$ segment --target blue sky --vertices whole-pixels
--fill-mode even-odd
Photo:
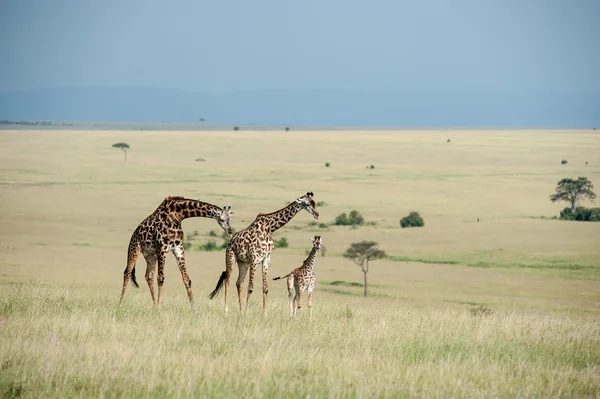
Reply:
[[[0,92],[46,88],[82,86],[135,86],[173,88],[210,93],[221,93],[244,90],[423,90],[600,92],[600,0],[515,0],[333,1],[329,0],[217,1],[180,0],[170,1],[0,0]]]

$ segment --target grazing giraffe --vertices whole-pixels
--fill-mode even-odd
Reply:
[[[272,280],[276,280],[287,277],[287,283],[290,305],[290,317],[295,317],[298,309],[300,309],[302,302],[302,293],[308,288],[308,301],[309,317],[312,318],[312,293],[314,289],[315,280],[314,269],[314,265],[317,254],[321,248],[322,241],[321,236],[315,236],[312,240],[313,247],[307,258],[300,267],[295,269],[287,275],[282,277],[277,277]]]
[[[225,312],[229,311],[227,303],[229,280],[234,265],[237,261],[239,275],[236,283],[240,310],[242,312],[242,286],[249,268],[250,272],[246,308],[246,310],[253,290],[254,274],[258,265],[262,264],[263,286],[263,307],[265,316],[267,311],[268,277],[268,269],[270,262],[270,258],[274,245],[271,234],[286,224],[299,212],[304,209],[310,213],[315,219],[319,218],[312,192],[308,192],[307,194],[297,199],[284,208],[268,214],[259,214],[249,226],[233,235],[226,249],[226,269],[221,275],[215,289],[208,297],[212,300],[225,285]]]
[[[147,263],[146,278],[154,304],[160,304],[162,299],[162,291],[165,278],[164,273],[164,267],[167,253],[172,251],[176,258],[191,305],[193,306],[193,298],[191,288],[191,281],[186,271],[183,242],[183,232],[181,226],[182,220],[192,217],[204,217],[216,219],[218,223],[229,236],[231,232],[230,220],[233,213],[229,207],[220,208],[214,205],[196,200],[170,196],[165,198],[155,211],[143,221],[139,225],[133,233],[129,243],[127,265],[124,274],[124,280],[119,304],[121,304],[130,278],[136,287],[139,287],[135,275],[135,265],[140,253],[142,253]],[[158,301],[156,301],[154,287],[154,276],[158,262]]]

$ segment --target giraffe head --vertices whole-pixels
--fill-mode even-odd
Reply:
[[[230,224],[231,220],[231,216],[233,213],[233,211],[231,211],[231,206],[224,206],[221,210],[217,212],[216,219],[218,224],[221,226],[228,236],[231,236],[232,232],[231,226]]]
[[[314,237],[312,240],[313,246],[316,250],[317,252],[320,251],[322,242],[322,240],[321,236],[314,236]]]
[[[314,200],[313,199],[314,194],[312,192],[308,192],[303,196],[297,199],[296,198],[296,203],[300,204],[302,208],[309,212],[314,218],[318,220],[319,218],[319,214],[316,210],[316,205]]]

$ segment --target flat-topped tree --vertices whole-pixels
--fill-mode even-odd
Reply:
[[[121,149],[124,153],[125,158],[125,162],[127,162],[127,152],[130,148],[129,144],[128,144],[124,142],[120,142],[113,144],[111,147]]]
[[[357,243],[353,243],[346,251],[343,255],[347,259],[351,260],[360,267],[364,275],[364,296],[367,296],[367,274],[369,270],[369,263],[370,261],[386,257],[386,253],[377,247],[378,243],[371,241],[362,241]]]

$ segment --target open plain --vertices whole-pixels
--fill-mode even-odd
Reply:
[[[553,220],[566,205],[548,201],[560,178],[587,176],[600,192],[600,134],[591,130],[422,130],[244,131],[236,131],[32,130],[0,130],[0,395],[7,397],[423,397],[600,397],[600,224]],[[317,223],[303,211],[273,236],[287,239],[290,247],[273,250],[269,278],[284,275],[301,264],[315,234],[321,235],[327,252],[316,260],[316,284],[312,322],[303,307],[297,319],[289,319],[286,283],[269,281],[269,314],[263,318],[259,273],[248,313],[240,316],[235,289],[230,290],[230,313],[224,315],[222,294],[211,303],[207,298],[224,268],[224,251],[201,251],[197,248],[209,240],[222,244],[221,231],[212,219],[188,219],[183,222],[184,233],[194,237],[185,256],[197,304],[192,312],[173,255],[167,257],[164,305],[154,309],[144,277],[145,261],[137,260],[138,289],[129,288],[122,308],[117,307],[130,234],[169,194],[230,206],[234,212],[232,226],[238,230],[248,225],[258,213],[278,210],[308,191],[314,192],[321,218]],[[369,298],[361,295],[362,271],[341,255],[351,243],[363,240],[377,241],[389,258],[372,262],[369,274]],[[358,210],[368,223],[357,228],[330,225],[338,214]],[[398,220],[416,210],[426,219],[423,228],[401,229]],[[127,158],[111,144],[124,141],[131,146]]]

